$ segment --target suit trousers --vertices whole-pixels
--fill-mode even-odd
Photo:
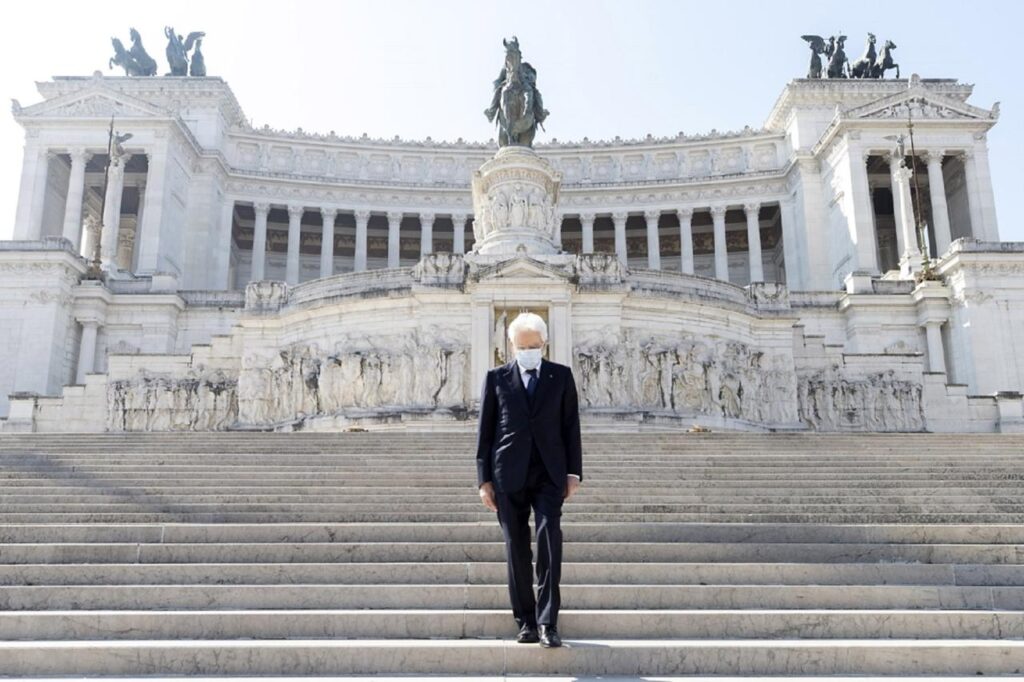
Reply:
[[[509,494],[496,491],[497,516],[505,538],[509,593],[515,622],[520,629],[524,624],[557,626],[557,617],[560,604],[559,586],[562,556],[562,536],[560,521],[565,482],[557,483],[552,480],[534,442],[525,486],[517,492]],[[534,513],[537,543],[536,573],[538,589],[536,599],[533,586],[532,556],[529,518],[531,507]]]

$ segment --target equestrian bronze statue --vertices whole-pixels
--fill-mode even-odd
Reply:
[[[511,40],[502,40],[506,49],[505,64],[498,77],[493,83],[493,95],[490,107],[483,112],[489,121],[496,121],[498,128],[499,146],[523,146],[532,147],[537,127],[542,125],[549,113],[543,106],[541,95],[536,86],[537,71],[527,62],[523,62],[517,38],[513,36]]]

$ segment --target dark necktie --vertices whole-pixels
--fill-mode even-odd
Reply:
[[[531,377],[528,384],[527,389],[528,396],[532,399],[536,389],[537,377],[537,369],[535,368],[533,369],[528,369],[527,374]]]

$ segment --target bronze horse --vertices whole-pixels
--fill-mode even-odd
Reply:
[[[872,77],[872,71],[874,67],[877,55],[875,47],[876,41],[876,36],[872,33],[868,33],[868,43],[864,55],[850,64],[850,78],[867,78]]]
[[[896,78],[900,79],[899,65],[893,61],[892,52],[897,46],[890,40],[886,40],[884,45],[875,62],[871,74],[873,78],[884,78],[885,71],[892,69],[896,69]]]
[[[489,121],[494,121],[496,116],[499,132],[499,146],[515,145],[531,146],[536,133],[537,126],[542,124],[549,112],[543,108],[539,92],[536,87],[536,70],[527,62],[523,62],[517,38],[513,36],[512,40],[502,40],[506,50],[505,63],[498,79],[494,81],[495,93],[491,107],[484,111]]]

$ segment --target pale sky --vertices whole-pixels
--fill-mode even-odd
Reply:
[[[166,70],[164,25],[173,25],[178,33],[206,31],[203,49],[209,74],[225,78],[254,125],[348,135],[483,141],[495,135],[482,113],[503,60],[502,37],[517,35],[525,58],[538,70],[538,86],[551,113],[537,141],[643,137],[760,127],[787,81],[806,74],[808,51],[799,35],[845,33],[850,60],[860,56],[868,30],[895,43],[902,76],[943,77],[976,84],[970,103],[987,108],[1001,100],[1001,118],[988,137],[1001,239],[1024,240],[1024,222],[1016,216],[1016,201],[1024,189],[1024,82],[1019,37],[1024,11],[1016,0],[842,1],[636,0],[487,2],[483,0],[238,2],[181,0],[171,3],[104,1],[93,3],[36,0],[5,10],[7,30],[0,46],[0,92],[26,106],[40,100],[34,83],[57,75],[124,74],[107,68],[112,35],[129,45],[129,27],[136,27],[163,74]],[[12,236],[22,159],[23,131],[7,110],[0,120],[0,240]]]

